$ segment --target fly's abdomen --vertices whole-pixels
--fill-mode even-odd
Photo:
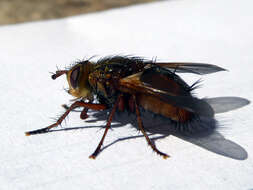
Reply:
[[[175,121],[181,122],[185,122],[190,121],[194,114],[184,109],[176,107],[163,101],[162,101],[158,98],[157,97],[144,94],[140,94],[137,96],[137,100],[140,106],[141,106],[145,109],[150,111],[154,113],[162,115]]]

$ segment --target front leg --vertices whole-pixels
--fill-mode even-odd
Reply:
[[[77,101],[73,103],[65,112],[55,123],[47,127],[31,131],[25,133],[27,137],[28,136],[43,133],[48,132],[50,128],[56,127],[62,123],[62,122],[70,112],[71,111],[76,108],[79,107],[83,107],[88,109],[97,110],[105,110],[106,108],[106,106],[102,104],[100,104],[86,103],[81,101]]]
[[[84,120],[88,118],[90,116],[87,115],[88,109],[89,108],[84,107],[80,114],[80,119],[83,119]],[[62,107],[67,110],[70,108],[65,104],[63,104]]]

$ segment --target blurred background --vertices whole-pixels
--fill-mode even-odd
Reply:
[[[158,0],[0,0],[0,25],[12,24],[31,21],[42,20],[47,19],[60,18],[68,16],[76,15],[84,13],[99,11],[119,7],[132,5],[142,3],[152,2]]]

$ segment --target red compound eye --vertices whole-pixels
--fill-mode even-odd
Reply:
[[[80,71],[80,67],[76,67],[78,68],[75,68],[72,72],[70,76],[70,82],[72,87],[75,88],[78,86],[78,80]]]

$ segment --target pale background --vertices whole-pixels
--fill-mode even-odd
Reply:
[[[198,62],[205,62],[215,64],[225,68],[230,71],[203,76],[203,87],[195,91],[199,97],[237,96],[253,100],[252,82],[253,44],[252,0],[220,0],[205,1],[197,0],[174,0],[129,7],[63,19],[6,26],[0,27],[0,87],[1,91],[0,102],[1,107],[0,148],[0,183],[1,189],[15,189],[19,190],[40,189],[158,189],[241,189],[249,190],[253,188],[253,148],[252,105],[216,116],[221,126],[216,133],[209,137],[201,139],[185,139],[175,135],[168,135],[155,141],[158,148],[172,156],[165,161],[152,151],[143,137],[135,138],[141,135],[127,121],[133,117],[120,116],[123,122],[114,123],[114,129],[109,131],[105,141],[105,146],[115,143],[103,150],[96,160],[91,160],[87,157],[94,151],[103,133],[101,128],[105,123],[101,115],[98,122],[85,122],[79,119],[79,113],[71,113],[62,128],[72,129],[28,137],[23,134],[26,131],[44,127],[52,123],[55,118],[64,111],[61,105],[72,99],[63,89],[67,84],[64,76],[52,81],[49,73],[56,70],[56,66],[64,68],[79,59],[88,58],[94,55],[102,56],[113,54],[130,54],[144,56],[148,58],[156,57],[160,60]],[[194,82],[199,76],[185,75],[184,79],[190,83]],[[91,116],[90,120],[96,120],[94,112],[90,112]]]

